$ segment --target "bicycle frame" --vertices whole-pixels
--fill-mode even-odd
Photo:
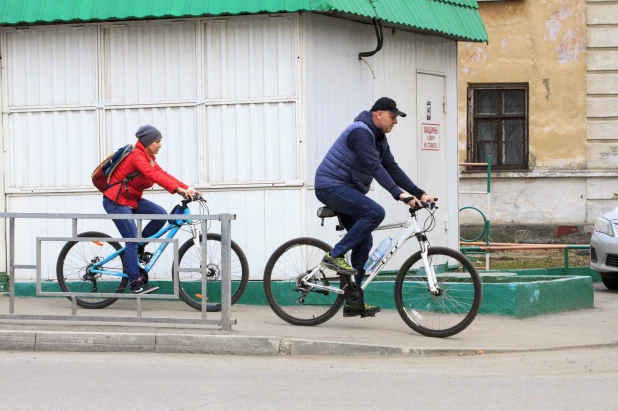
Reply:
[[[416,236],[420,244],[422,260],[425,266],[429,289],[433,294],[438,292],[436,275],[432,265],[429,264],[428,253],[429,245],[427,239],[420,235],[420,230],[416,218],[412,217],[405,222],[379,226],[375,231],[397,228],[407,227],[407,229],[397,242],[387,251],[382,259],[377,261],[368,279],[363,284],[361,288],[364,290],[373,280],[381,270],[403,245],[409,239]]]
[[[415,214],[414,216],[404,222],[389,224],[377,227],[374,231],[378,231],[396,228],[408,228],[399,239],[385,254],[375,265],[368,279],[363,282],[362,288],[363,290],[370,284],[380,271],[405,243],[409,239],[416,236],[419,241],[423,263],[426,269],[427,281],[430,292],[437,295],[439,292],[437,280],[435,272],[433,268],[429,263],[428,254],[429,245],[426,238],[419,228]],[[344,294],[344,291],[338,288],[323,285],[310,282],[308,280],[314,277],[319,281],[318,273],[322,274],[326,268],[319,266],[306,275],[298,282],[309,287],[337,293]],[[345,235],[345,230],[342,230],[340,236]]]
[[[194,242],[199,256],[200,254],[200,246],[199,239],[201,235],[201,225],[193,224],[193,220],[175,220],[175,223],[169,223],[158,232],[147,238],[159,238],[167,233],[167,239],[172,239],[177,233],[183,225],[189,224],[192,232]],[[115,271],[103,270],[98,268],[115,258],[125,250],[126,246],[125,246],[109,255],[107,257],[93,265],[90,271],[97,274],[104,274],[121,277],[129,277],[126,273]],[[140,267],[148,273],[156,263],[169,244],[166,241],[165,243],[161,243],[147,264],[143,265],[138,262],[138,266]],[[189,208],[185,208],[182,214],[190,214]],[[145,242],[139,242],[139,244],[143,244]]]

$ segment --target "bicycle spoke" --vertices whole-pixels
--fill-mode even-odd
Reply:
[[[206,293],[208,306],[218,306],[221,301],[222,258],[221,249],[221,242],[219,237],[213,237],[209,236],[205,245],[206,260],[205,268],[207,273],[206,282],[207,280]],[[201,308],[202,280],[202,271],[196,271],[194,272],[180,272],[180,284],[186,298],[194,302],[192,306],[197,309]],[[193,240],[189,240],[182,248],[179,264],[179,268],[190,268],[200,270],[202,269],[202,256],[201,251],[198,251],[194,245]],[[243,275],[243,263],[236,251],[232,248],[230,269],[231,273],[232,289],[232,296],[236,295],[241,286]]]
[[[439,247],[430,249],[429,261],[436,275],[437,289],[433,294],[429,288],[425,274],[427,266],[423,268],[419,253],[409,259],[401,269],[396,282],[396,302],[400,313],[407,324],[417,331],[425,335],[442,337],[455,334],[466,328],[476,315],[480,304],[482,293],[480,278],[469,261],[457,251]],[[466,265],[467,271],[462,271],[458,266],[455,271],[448,271],[448,263],[452,260],[458,261],[460,267]],[[422,266],[414,268],[416,274],[405,274],[416,263]]]
[[[86,293],[114,293],[123,292],[126,286],[126,278],[118,275],[95,273],[87,269],[106,258],[122,247],[117,243],[112,243],[104,241],[98,242],[103,245],[97,245],[90,241],[68,242],[60,252],[56,269],[58,282],[62,291]],[[87,297],[81,296],[76,298],[78,306],[86,308],[102,308],[114,302],[116,298],[96,297]],[[122,273],[123,267],[121,256],[117,255],[103,266],[97,267],[98,269]],[[79,235],[85,237],[109,237],[104,233],[90,232]]]
[[[310,321],[324,316],[327,312],[331,311],[338,298],[338,294],[331,292],[324,293],[317,289],[313,289],[306,285],[298,285],[299,280],[320,266],[320,262],[328,247],[321,248],[311,243],[293,244],[288,247],[282,247],[274,253],[272,258],[276,258],[275,263],[269,263],[269,281],[267,281],[268,291],[272,299],[269,303],[274,304],[280,312],[284,319],[293,319],[297,321]],[[324,281],[324,278],[313,278],[309,281]],[[330,286],[338,287],[338,282],[330,282]]]

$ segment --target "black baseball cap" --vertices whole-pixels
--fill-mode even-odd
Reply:
[[[377,100],[372,107],[370,111],[388,111],[394,114],[402,117],[406,117],[406,113],[403,112],[397,109],[396,102],[388,97],[382,97]]]

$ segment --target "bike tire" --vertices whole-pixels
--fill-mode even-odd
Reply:
[[[221,234],[207,234],[207,257],[209,273],[207,277],[207,296],[208,300],[207,307],[207,312],[219,312],[221,308],[221,257],[220,253],[221,247]],[[232,253],[231,257],[232,273],[232,293],[231,304],[235,304],[240,299],[246,288],[249,280],[249,265],[246,257],[239,245],[232,240],[231,245]],[[201,272],[180,272],[180,281],[179,296],[186,304],[198,311],[202,311],[201,296]],[[194,245],[192,237],[179,248],[179,267],[201,268],[201,256],[193,249]]]
[[[333,293],[324,295],[314,292],[310,293],[312,300],[323,304],[306,304],[307,308],[320,305],[324,305],[325,311],[318,315],[311,315],[307,318],[302,318],[291,313],[286,307],[294,307],[299,308],[304,312],[305,305],[297,304],[301,307],[286,305],[292,303],[303,294],[299,291],[295,291],[296,286],[294,282],[302,273],[307,273],[320,263],[323,255],[333,249],[328,244],[318,239],[305,237],[291,240],[280,246],[271,256],[266,264],[263,281],[265,295],[272,310],[283,320],[293,325],[302,326],[313,326],[321,324],[333,317],[339,310],[345,300],[344,295]],[[295,262],[297,264],[300,258],[300,267],[294,267],[288,262],[284,261],[286,253],[296,247],[310,247],[314,249],[303,256],[302,250]],[[283,281],[278,281],[272,277],[283,276]],[[340,275],[335,277],[340,280]]]
[[[109,247],[102,243],[100,245],[93,242],[70,241],[65,244],[59,254],[56,267],[57,280],[60,288],[63,292],[80,291],[88,286],[83,285],[93,281],[84,278],[86,268],[97,259],[101,260],[110,254],[109,246],[118,251],[122,246],[116,242],[106,242]],[[101,274],[98,278],[107,278],[105,289],[116,293],[124,293],[128,283],[128,278]],[[84,299],[88,297],[76,297],[76,304],[82,308],[91,309],[99,309],[107,307],[117,301],[119,298],[103,298],[99,301],[91,301]],[[124,272],[124,253],[121,253],[116,259],[112,260],[113,270]],[[86,232],[78,234],[78,237],[100,237],[111,238],[108,234],[97,232]],[[105,292],[98,289],[96,292]]]
[[[446,271],[436,275],[439,286],[443,294],[437,297],[431,294],[427,285],[426,277],[422,272],[423,268],[420,250],[404,262],[395,280],[394,293],[395,301],[398,312],[407,325],[417,332],[425,336],[441,338],[452,336],[462,331],[472,323],[478,312],[482,299],[482,282],[479,273],[467,257],[458,251],[443,247],[431,247],[427,253],[431,263],[435,260],[437,264],[450,258],[458,262],[461,271],[457,272]],[[420,274],[416,272],[410,273],[410,269],[420,261],[422,265],[417,268]],[[433,326],[440,327],[444,324],[452,324],[443,329],[437,329]],[[434,314],[438,316],[437,320],[433,319]]]

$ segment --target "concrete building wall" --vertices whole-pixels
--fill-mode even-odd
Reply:
[[[492,205],[491,220],[493,224],[572,225],[585,225],[602,213],[618,206],[618,189],[610,190],[617,178],[618,145],[613,142],[614,131],[618,130],[618,78],[610,71],[618,69],[618,41],[611,24],[618,24],[617,6],[603,2],[580,0],[479,2],[480,11],[489,35],[489,44],[459,43],[459,146],[460,161],[466,161],[467,127],[467,88],[472,83],[529,83],[529,170],[492,172]],[[486,185],[486,172],[469,172],[462,168],[460,172],[460,191],[470,191]],[[475,205],[486,211],[486,196],[475,194],[460,194],[460,206]],[[460,215],[462,224],[477,224],[478,217],[466,212]]]
[[[588,27],[587,50],[587,119],[588,169],[605,171],[604,177],[589,178],[587,182],[589,221],[600,215],[618,207],[618,154],[618,73],[618,27],[618,3],[587,0],[587,23]]]

